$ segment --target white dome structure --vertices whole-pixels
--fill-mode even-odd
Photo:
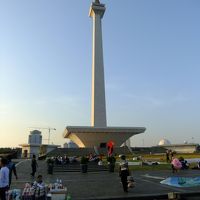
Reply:
[[[159,143],[158,142],[158,146],[160,146],[171,145],[171,142],[169,140],[165,139],[161,139]]]

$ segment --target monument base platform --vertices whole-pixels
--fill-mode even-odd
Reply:
[[[131,137],[138,134],[145,132],[146,128],[142,127],[102,127],[72,126],[67,126],[63,134],[64,138],[67,138],[71,140],[75,143],[80,147],[99,147],[105,144],[109,141],[113,141],[115,145],[115,146],[119,147],[127,140]]]

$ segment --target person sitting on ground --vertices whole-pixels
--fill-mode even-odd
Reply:
[[[178,161],[180,160],[174,157],[172,157],[172,163],[171,161],[172,167],[172,172],[175,173],[173,172],[178,172],[178,169],[179,171],[182,167],[182,165],[180,161]]]
[[[186,160],[182,157],[180,157],[179,160],[180,161],[182,165],[181,169],[184,170],[189,168],[189,165]]]
[[[46,197],[45,184],[43,181],[43,179],[42,175],[38,175],[37,179],[38,180],[33,183],[33,187],[35,191],[35,200],[46,200]]]
[[[98,164],[99,160],[99,157],[95,154],[91,156],[89,160],[89,162],[97,162]]]
[[[63,165],[63,158],[64,157],[60,156],[59,161],[60,161],[60,165]]]

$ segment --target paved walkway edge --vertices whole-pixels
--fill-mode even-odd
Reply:
[[[166,199],[164,200],[168,199],[168,194],[160,194],[148,195],[149,194],[145,195],[130,196],[124,197],[126,196],[120,197],[106,197],[102,198],[102,197],[87,198],[87,200],[125,200],[123,199],[130,200],[156,200],[154,199],[159,200],[159,199],[161,200]],[[190,197],[200,197],[200,192],[181,193],[177,192],[175,193],[178,194],[179,194],[181,198]],[[80,198],[82,199],[78,199],[81,200],[86,200],[85,198]]]

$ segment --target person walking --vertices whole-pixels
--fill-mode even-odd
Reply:
[[[121,178],[121,180],[123,187],[124,192],[128,192],[128,182],[127,177],[129,176],[129,172],[128,163],[126,160],[126,159],[125,155],[122,155],[121,158],[119,170],[119,174]]]
[[[10,187],[12,179],[12,173],[14,173],[16,180],[18,179],[16,167],[14,163],[12,162],[11,157],[8,157],[8,162],[7,166],[9,170],[9,187]]]
[[[31,165],[32,171],[31,176],[34,177],[37,170],[38,165],[36,160],[36,156],[34,154],[32,158]]]
[[[0,161],[0,169],[1,167],[0,172],[0,200],[6,200],[6,191],[8,190],[9,186],[9,170],[6,166],[7,164],[7,160],[4,158],[3,157]]]

